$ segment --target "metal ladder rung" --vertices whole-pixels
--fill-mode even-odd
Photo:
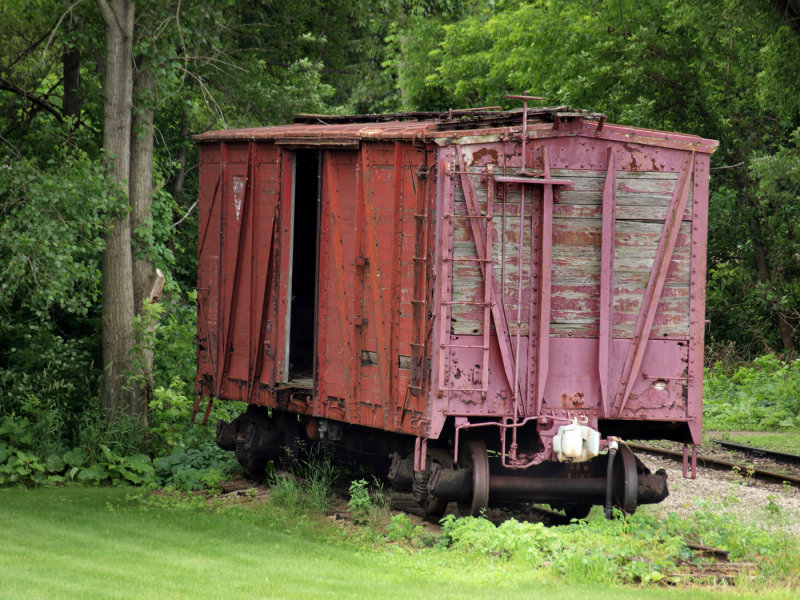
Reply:
[[[458,348],[477,349],[488,350],[489,346],[484,346],[461,344],[441,344],[439,347],[443,349],[448,348]]]
[[[442,301],[442,305],[448,305],[452,306],[452,305],[475,306],[491,306],[491,303],[484,302],[466,301]]]
[[[494,261],[491,259],[467,258],[450,258],[446,257],[442,258],[443,262],[453,262],[476,263],[491,263]]]
[[[466,215],[450,213],[445,213],[443,218],[458,218],[473,219],[477,219],[492,220],[494,216],[490,215]]]

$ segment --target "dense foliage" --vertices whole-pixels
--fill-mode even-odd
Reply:
[[[132,231],[132,255],[167,273],[167,283],[161,305],[143,306],[132,327],[136,337],[126,389],[148,387],[147,354],[152,351],[152,383],[147,419],[107,420],[99,402],[104,360],[101,343],[102,259],[115,217],[127,219],[129,187],[115,182],[101,149],[101,134],[107,126],[103,95],[112,83],[105,79],[107,34],[102,8],[120,9],[122,2],[8,1],[0,5],[0,42],[6,50],[0,57],[0,464],[0,481],[37,483],[62,479],[138,482],[154,478],[187,487],[201,485],[190,472],[197,467],[228,463],[210,441],[210,431],[187,428],[194,399],[194,287],[196,267],[196,152],[190,136],[212,128],[287,122],[294,113],[390,108],[394,91],[391,76],[382,70],[383,43],[394,9],[385,3],[311,2],[301,6],[291,2],[245,3],[228,0],[202,0],[186,2],[136,1],[133,46],[134,122],[152,112],[155,146],[151,160],[152,189],[143,220]],[[141,126],[132,130],[131,146],[146,135]],[[133,459],[135,469],[119,465]]]
[[[704,428],[714,430],[775,431],[800,431],[800,359],[785,362],[771,354],[756,359],[750,364],[732,368],[720,364],[707,370],[704,385]]]

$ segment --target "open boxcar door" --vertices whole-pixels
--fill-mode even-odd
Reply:
[[[197,394],[256,403],[265,403],[268,396],[260,399],[259,390],[271,388],[287,378],[287,310],[290,288],[288,263],[291,245],[292,154],[272,144],[222,141],[214,144],[201,144],[200,151],[198,314],[198,357]]]

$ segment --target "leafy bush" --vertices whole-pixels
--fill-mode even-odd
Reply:
[[[709,429],[750,430],[800,430],[800,359],[784,361],[771,354],[754,359],[753,364],[729,370],[720,364],[706,369],[704,387],[704,426]]]
[[[105,245],[103,235],[109,228],[114,214],[125,206],[125,200],[118,187],[109,180],[101,162],[92,160],[70,145],[53,144],[50,156],[38,160],[19,156],[0,156],[0,244],[0,306],[5,311],[27,311],[38,318],[50,320],[53,307],[70,314],[85,315],[98,299],[100,292],[100,258]]]
[[[353,515],[354,522],[359,523],[366,523],[369,519],[371,513],[374,507],[370,495],[367,481],[363,479],[352,481],[349,487],[350,498],[348,505]]]
[[[391,541],[404,541],[412,543],[416,540],[424,538],[424,529],[419,525],[414,525],[410,517],[403,513],[399,513],[391,518],[390,524],[387,528],[387,538]]]
[[[85,428],[85,414],[94,412],[99,413],[98,403],[92,399],[97,397],[101,372],[94,360],[99,349],[98,339],[78,335],[73,338],[59,331],[53,323],[46,321],[10,322],[0,319],[0,356],[4,357],[0,366],[0,418],[13,415],[20,419],[26,418],[31,436],[29,446],[44,457],[51,451],[57,451],[74,440]]]
[[[160,485],[171,488],[187,491],[203,489],[218,489],[228,474],[236,468],[236,462],[231,453],[223,451],[214,444],[205,444],[195,447],[177,448],[167,455],[155,459],[153,463],[155,474]]]
[[[154,484],[184,490],[218,487],[225,476],[236,468],[235,457],[215,446],[213,426],[193,426],[191,421],[195,358],[194,339],[195,325],[193,297],[190,293],[188,302],[168,300],[152,314],[160,319],[153,339],[147,342],[156,349],[156,388],[149,406],[149,426],[145,428],[134,421],[122,419],[110,424],[106,422],[96,401],[98,370],[93,367],[91,346],[86,338],[73,341],[57,335],[46,326],[36,323],[12,325],[0,321],[0,332],[10,331],[20,342],[13,346],[7,369],[0,368],[0,394],[4,401],[0,407],[0,485],[43,485],[72,481],[87,484]],[[214,407],[210,422],[220,418],[231,420],[240,407],[227,403]]]
[[[99,444],[100,457],[91,461],[88,452],[79,447],[66,451],[56,452],[52,450],[45,456],[31,448],[34,429],[25,417],[20,419],[9,416],[0,421],[0,485],[49,485],[71,481],[97,485],[106,483],[139,485],[153,481],[154,470],[150,457],[142,453],[123,455],[117,453],[104,444]],[[13,440],[13,444],[7,440]]]
[[[800,566],[800,542],[788,534],[741,523],[718,506],[704,506],[686,519],[673,512],[665,518],[644,511],[626,517],[618,513],[616,519],[575,522],[566,526],[548,528],[540,523],[522,523],[512,519],[497,526],[482,518],[456,518],[451,515],[444,518],[440,545],[452,551],[493,557],[498,560],[520,562],[527,567],[552,569],[557,575],[571,581],[609,583],[674,583],[689,577],[693,568],[705,563],[687,547],[687,541],[729,550],[731,560],[752,562],[759,576],[790,581]],[[775,516],[768,509],[766,519]]]
[[[197,293],[193,290],[184,295],[177,289],[165,297],[162,301],[164,309],[159,322],[154,343],[154,360],[153,371],[156,387],[172,387],[177,389],[176,382],[180,382],[182,386],[180,391],[190,398],[194,393],[194,385],[196,369],[196,307]]]

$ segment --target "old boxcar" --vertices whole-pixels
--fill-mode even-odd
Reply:
[[[608,124],[603,116],[566,108],[526,108],[346,117],[307,115],[286,126],[207,132],[195,138],[200,150],[197,400],[215,398],[249,403],[248,410],[233,422],[218,424],[217,441],[253,471],[301,438],[324,440],[370,459],[384,459],[392,483],[410,490],[431,515],[441,513],[450,500],[472,515],[491,504],[541,501],[581,517],[596,503],[633,512],[639,503],[659,501],[667,494],[665,473],[651,473],[626,446],[623,439],[668,439],[692,445],[701,441],[701,421],[709,159],[717,142],[693,136]]]

